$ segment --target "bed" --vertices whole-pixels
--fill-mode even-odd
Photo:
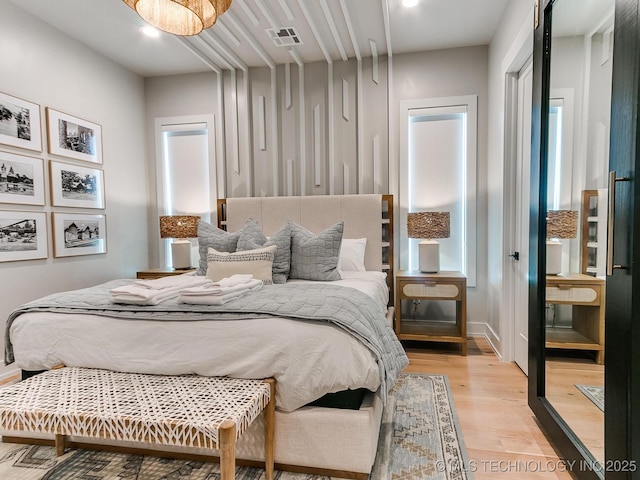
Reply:
[[[203,275],[250,261],[244,252],[256,252],[266,244],[278,244],[277,252],[285,251],[279,241],[288,236],[290,243],[289,271],[285,276],[275,260],[268,266],[274,284],[223,306],[186,305],[175,298],[151,306],[107,305],[110,291],[132,281],[123,278],[105,284],[41,299],[14,312],[7,323],[5,363],[15,362],[24,371],[46,370],[58,364],[157,374],[192,374],[254,378],[275,377],[278,383],[275,445],[277,469],[366,479],[374,463],[386,393],[408,360],[391,327],[390,292],[392,265],[392,197],[377,195],[333,196],[249,198],[228,199],[218,202],[218,228],[201,222],[199,232],[200,254],[199,274]],[[237,458],[249,461],[262,461],[263,429],[261,418],[238,441]],[[337,240],[340,253],[338,267],[324,250],[334,252]],[[236,254],[232,264],[223,263]]]

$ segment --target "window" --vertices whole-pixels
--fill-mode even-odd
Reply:
[[[211,212],[215,212],[217,197],[213,138],[213,118],[190,117],[188,118],[166,118],[156,119],[157,171],[158,215],[188,214],[201,216],[204,221],[212,221]],[[171,264],[171,239],[161,239],[160,256],[161,264]],[[199,119],[204,121],[193,121]]]
[[[193,124],[189,125],[162,125],[162,155],[163,159],[162,170],[163,177],[164,205],[163,214],[179,214],[198,213],[208,215],[209,199],[209,172],[207,142],[208,133],[205,124]]]
[[[477,96],[451,98],[407,101],[401,103],[401,143],[400,196],[401,268],[418,269],[417,247],[420,239],[408,239],[406,233],[406,216],[408,212],[425,211],[449,211],[451,219],[450,238],[439,240],[441,270],[459,270],[467,276],[468,286],[476,286],[476,154]]]
[[[571,209],[573,204],[579,204],[579,196],[574,200],[574,195],[579,195],[583,188],[574,188],[573,184],[574,172],[575,168],[585,168],[574,165],[573,157],[574,103],[574,93],[572,89],[552,89],[549,107],[548,144],[548,158],[547,183],[548,187],[547,206],[549,210]],[[579,178],[584,177],[577,174]]]

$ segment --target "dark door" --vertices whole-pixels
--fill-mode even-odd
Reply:
[[[529,405],[556,446],[570,463],[574,476],[581,479],[604,478],[611,480],[640,478],[640,272],[640,188],[636,188],[636,172],[640,164],[640,16],[639,0],[616,0],[613,57],[613,77],[611,95],[611,121],[609,151],[609,208],[607,236],[608,271],[606,279],[605,348],[605,460],[597,462],[549,401],[545,389],[545,290],[547,186],[549,110],[549,59],[551,55],[551,28],[553,7],[557,0],[541,0],[540,13],[534,37],[534,82],[532,128],[529,319]]]
[[[640,29],[638,0],[616,0],[614,51],[610,156],[610,218],[608,235],[610,255],[608,266],[605,335],[606,339],[605,392],[605,429],[606,479],[640,479],[640,269],[640,215],[640,192],[635,178],[640,162],[638,103],[640,99]]]

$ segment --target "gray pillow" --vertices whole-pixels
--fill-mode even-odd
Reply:
[[[282,284],[286,283],[290,270],[291,244],[291,228],[288,223],[281,228],[268,239],[254,220],[250,219],[243,229],[237,244],[237,251],[253,250],[258,248],[276,245],[277,249],[273,263],[272,274],[274,284]]]
[[[330,227],[316,235],[299,225],[290,221],[291,231],[291,267],[289,277],[300,279],[322,281],[332,281],[341,279],[337,267],[344,225],[342,221]]]
[[[236,232],[230,233],[220,229],[210,223],[200,220],[198,224],[199,260],[199,267],[196,275],[205,275],[207,270],[207,260],[208,248],[210,247],[220,252],[227,252],[232,253],[236,251],[238,240],[241,234],[248,226],[251,221],[258,225],[254,220],[250,219],[243,228]]]

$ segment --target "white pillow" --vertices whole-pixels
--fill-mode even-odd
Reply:
[[[273,245],[271,246],[252,250],[240,251],[232,253],[224,252],[219,252],[210,247],[208,248],[206,277],[215,282],[228,277],[234,274],[252,274],[254,279],[262,280],[266,284],[272,284],[272,268],[277,246]]]
[[[342,242],[337,267],[338,271],[343,271],[362,272],[366,271],[364,262],[367,239],[361,238],[359,239],[342,239]]]

